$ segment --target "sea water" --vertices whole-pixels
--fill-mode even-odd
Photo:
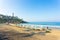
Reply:
[[[27,24],[31,24],[42,25],[49,25],[60,26],[60,22],[30,22]]]
[[[47,27],[56,28],[60,29],[60,22],[30,22],[26,23],[20,23],[19,26],[23,25],[22,26],[22,27],[26,27],[37,28],[44,27],[42,28]]]

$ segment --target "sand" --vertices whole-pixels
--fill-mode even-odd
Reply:
[[[51,30],[51,33],[44,33],[44,34],[43,33],[41,34],[41,31],[33,31],[33,30],[28,30],[28,31],[26,31],[27,29],[26,28],[21,28],[22,27],[12,26],[12,25],[0,24],[0,40],[60,40],[60,30],[54,29]],[[43,34],[43,35],[42,35]]]

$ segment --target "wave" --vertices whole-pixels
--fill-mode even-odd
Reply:
[[[53,28],[60,29],[60,25],[44,25],[32,24],[19,24],[17,25],[21,27],[25,27],[28,28],[26,27],[31,28],[48,28],[46,27]]]

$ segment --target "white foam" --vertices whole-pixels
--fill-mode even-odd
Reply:
[[[32,28],[41,28],[52,27],[56,28],[56,27],[60,28],[60,26],[50,25],[41,25],[29,24],[19,24],[18,26],[22,27],[26,27],[27,29],[27,27]]]

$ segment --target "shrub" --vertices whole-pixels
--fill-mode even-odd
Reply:
[[[46,30],[46,33],[50,33],[50,30]]]
[[[44,31],[47,29],[43,28],[41,29]]]
[[[36,29],[36,31],[40,31],[40,29]]]

